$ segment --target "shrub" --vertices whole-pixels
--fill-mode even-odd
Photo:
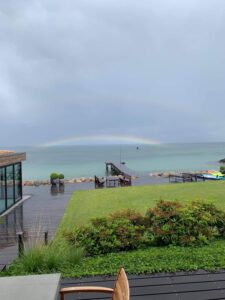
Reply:
[[[153,233],[154,237],[154,241],[156,245],[160,245],[177,244],[177,240],[178,240],[177,236],[176,227],[180,222],[181,215],[180,214],[180,209],[182,206],[178,202],[166,201],[161,200],[156,204],[155,208],[148,209],[146,215],[148,230]]]
[[[60,178],[59,177],[59,175],[55,172],[54,172],[50,174],[50,179],[53,180]]]
[[[131,209],[127,209],[127,210],[118,211],[111,214],[110,213],[110,217],[113,219],[122,218],[128,219],[133,225],[145,225],[145,217],[141,215],[142,214],[136,211]]]
[[[223,165],[221,166],[220,167],[220,172],[225,175],[225,166]]]
[[[194,245],[207,244],[209,241],[218,236],[224,234],[225,224],[225,216],[223,212],[219,210],[212,204],[197,202],[193,202],[192,204],[185,206],[181,206],[181,204],[174,202],[160,201],[155,208],[148,210],[147,217],[151,221],[148,221],[149,229],[154,235],[155,245],[167,245],[171,244],[176,245]]]
[[[73,244],[78,247],[80,246],[84,247],[88,255],[104,254],[110,252],[114,252],[130,250],[137,249],[151,241],[151,235],[145,233],[145,228],[143,225],[139,225],[132,223],[128,218],[123,217],[119,214],[115,215],[108,218],[101,218],[93,219],[91,223],[92,226],[86,226],[76,229],[74,233],[69,232],[65,232],[64,235],[65,239]]]
[[[192,202],[191,204],[184,206],[177,202],[171,201],[166,201],[160,200],[155,207],[147,210],[145,217],[138,212],[131,210],[119,211],[112,214],[108,217],[93,219],[90,226],[85,226],[75,229],[74,232],[64,232],[64,238],[77,247],[84,247],[88,255],[106,254],[104,253],[132,250],[153,245],[157,246],[172,245],[188,246],[191,245],[202,245],[208,243],[215,238],[225,236],[225,213],[217,208],[212,204],[201,202]]]
[[[60,179],[64,179],[64,173],[63,175],[62,173],[58,175],[59,180]]]

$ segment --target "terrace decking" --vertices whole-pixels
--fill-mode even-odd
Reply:
[[[0,272],[7,265],[9,265],[18,255],[18,250],[17,233],[22,231],[24,234],[25,245],[34,243],[40,240],[44,242],[44,234],[47,230],[49,240],[51,240],[62,217],[68,201],[75,190],[84,189],[89,189],[93,188],[93,183],[84,183],[79,185],[71,184],[66,184],[64,192],[53,193],[50,186],[30,187],[24,187],[25,194],[32,196],[27,200],[21,203],[11,211],[0,219]]]
[[[197,299],[200,300],[220,300],[225,299],[225,272],[224,270],[212,273],[202,270],[195,272],[162,273],[157,274],[139,275],[134,275],[128,276],[130,288],[131,299],[138,300],[193,300]],[[81,285],[103,286],[113,288],[115,277],[91,277],[93,278],[73,279],[63,279],[61,282],[61,287],[67,287]],[[65,298],[66,300],[79,299],[85,300],[92,299],[112,299],[106,294],[91,293],[87,294],[80,293],[78,294],[69,295]]]

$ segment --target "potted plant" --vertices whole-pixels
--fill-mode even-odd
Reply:
[[[64,174],[61,173],[61,175],[60,173],[58,179],[59,177],[59,184],[64,184]]]
[[[58,183],[59,179],[59,175],[57,173],[53,172],[52,174],[51,172],[50,179],[52,185],[56,185]]]

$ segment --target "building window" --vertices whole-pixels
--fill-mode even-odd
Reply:
[[[6,167],[6,176],[7,182],[6,180],[7,192],[7,208],[8,208],[14,204],[14,172],[13,168],[14,169],[13,165]]]
[[[22,172],[21,163],[17,163],[15,164],[3,167],[0,168],[0,213],[4,212],[4,211],[10,207],[22,198]]]
[[[5,180],[5,168],[0,168],[0,213],[6,210],[6,196],[5,189],[6,191],[5,187],[6,189]]]
[[[21,199],[22,197],[22,181],[21,164],[19,163],[14,165],[15,187],[15,201],[17,201]]]

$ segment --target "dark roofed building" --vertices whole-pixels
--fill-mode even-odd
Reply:
[[[22,191],[22,161],[26,159],[26,153],[17,153],[13,151],[4,150],[0,150],[0,215],[21,200],[23,196]]]

